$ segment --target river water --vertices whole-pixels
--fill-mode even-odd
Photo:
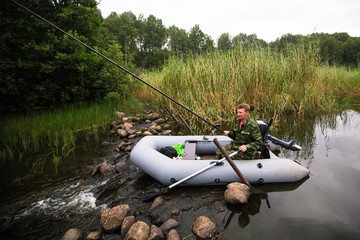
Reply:
[[[191,230],[191,225],[196,217],[202,215],[207,216],[215,223],[220,239],[360,239],[360,189],[358,185],[360,181],[360,113],[356,111],[346,111],[341,114],[330,117],[316,117],[303,120],[289,118],[279,127],[270,131],[272,135],[287,141],[293,137],[302,148],[299,152],[281,149],[275,154],[294,159],[310,169],[310,177],[296,183],[268,184],[254,186],[256,190],[246,205],[228,205],[224,203],[223,197],[225,186],[207,187],[176,187],[165,195],[168,211],[178,209],[180,213],[173,217],[181,224],[177,229],[183,239],[196,239]],[[100,212],[120,204],[130,204],[131,212],[136,214],[137,220],[142,220],[150,224],[148,213],[151,203],[143,203],[142,199],[159,190],[162,186],[130,163],[127,155],[113,151],[117,143],[94,146],[90,150],[78,149],[74,154],[64,158],[59,168],[59,175],[50,174],[38,176],[19,186],[1,186],[0,217],[0,239],[60,239],[69,228],[81,228],[85,234],[100,227]],[[91,169],[100,162],[112,164],[116,162],[125,162],[130,166],[128,170],[106,178],[99,176],[88,178]],[[120,234],[103,234],[104,239],[120,239]]]

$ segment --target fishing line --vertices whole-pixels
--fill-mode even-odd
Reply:
[[[89,46],[73,36],[63,30],[54,24],[37,14],[29,9],[18,2],[14,0],[11,1],[13,2],[33,15],[38,18],[50,25],[69,37],[87,48],[101,57],[110,62],[135,78],[140,81],[167,98],[180,106],[189,112],[202,120],[211,126],[215,128],[221,132],[225,132],[224,131],[218,128],[218,126],[211,123],[204,118],[194,112],[187,107],[182,104],[169,96],[153,86],[142,79],[123,67],[107,57]]]

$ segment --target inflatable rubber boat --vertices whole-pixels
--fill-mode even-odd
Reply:
[[[158,181],[167,186],[175,183],[189,176],[193,176],[180,184],[184,186],[209,185],[224,185],[232,182],[241,181],[239,177],[227,161],[221,160],[207,159],[209,155],[215,157],[217,148],[213,141],[215,137],[223,147],[228,144],[233,140],[225,136],[146,136],[137,143],[131,152],[130,157],[132,163]],[[265,183],[294,182],[298,181],[309,175],[309,170],[293,160],[278,157],[271,152],[279,145],[292,150],[299,150],[299,146],[295,145],[293,140],[287,143],[269,135],[267,138],[268,147],[264,148],[268,151],[258,159],[252,160],[235,160],[233,161],[249,183]],[[182,144],[184,151],[183,157],[169,157],[160,152],[162,148]],[[195,173],[200,170],[196,175]]]

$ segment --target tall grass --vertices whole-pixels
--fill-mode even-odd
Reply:
[[[124,102],[108,101],[103,102],[80,103],[64,106],[63,108],[54,110],[50,112],[34,114],[25,116],[9,117],[0,119],[1,132],[0,135],[0,157],[2,161],[14,159],[21,159],[24,155],[34,153],[44,148],[51,149],[54,156],[53,159],[54,164],[57,165],[60,161],[57,156],[67,156],[80,142],[90,138],[95,138],[99,136],[98,131],[107,127],[110,120],[116,110],[124,108]]]
[[[314,45],[292,47],[281,53],[267,48],[240,48],[226,52],[217,51],[201,56],[191,56],[186,59],[170,58],[168,62],[162,71],[146,73],[141,77],[210,121],[231,121],[234,115],[234,111],[238,103],[246,102],[255,107],[257,111],[258,117],[270,117],[277,118],[284,113],[295,113],[303,116],[307,113],[312,113],[320,111],[331,111],[335,108],[339,107],[338,100],[345,92],[350,91],[355,94],[360,85],[359,81],[346,79],[347,71],[343,69],[320,65],[318,50]],[[160,101],[166,101],[171,108],[177,108],[191,123],[197,118],[179,108],[173,103],[160,97]]]

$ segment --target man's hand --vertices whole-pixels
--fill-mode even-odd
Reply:
[[[247,148],[246,145],[243,145],[239,147],[239,151],[244,152],[248,149]]]
[[[224,131],[224,135],[227,136],[230,134],[230,131]]]

